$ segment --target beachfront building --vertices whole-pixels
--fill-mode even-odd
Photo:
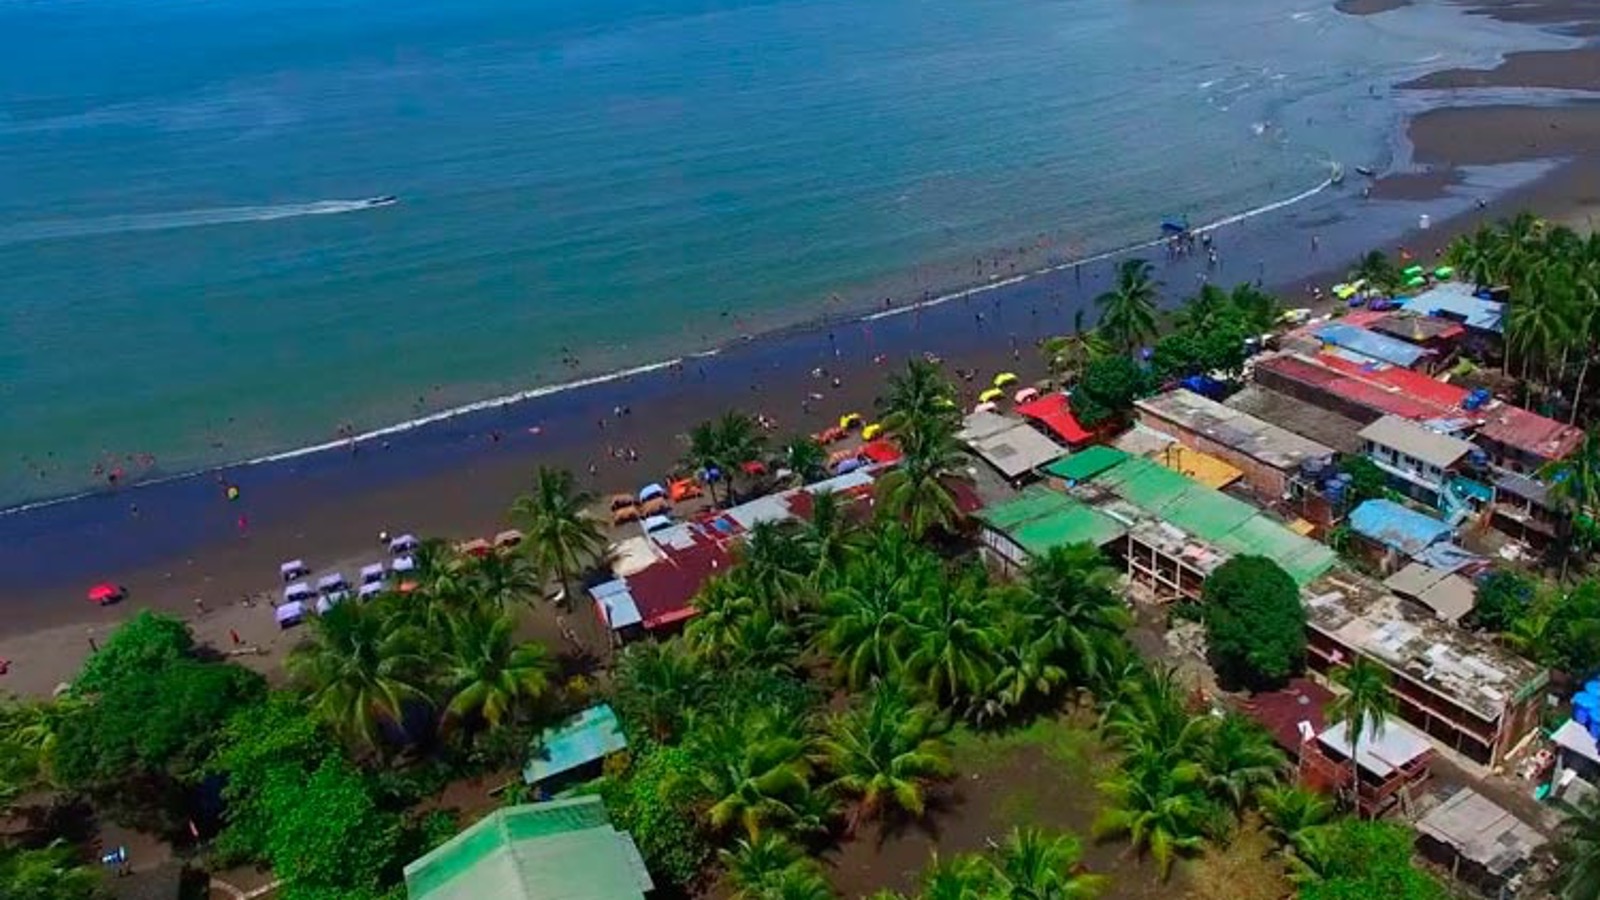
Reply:
[[[497,897],[506,900],[627,900],[644,897],[655,887],[632,837],[612,826],[603,802],[593,795],[515,806],[498,809],[422,857],[404,866],[404,876],[409,900],[480,900]]]
[[[1483,503],[1492,493],[1470,478],[1467,465],[1474,448],[1470,442],[1390,414],[1366,426],[1360,433],[1364,455],[1387,474],[1392,486],[1409,497],[1441,511],[1453,522],[1458,522],[1472,512],[1474,502]]]
[[[1499,765],[1509,751],[1538,726],[1548,671],[1474,633],[1447,625],[1432,610],[1406,600],[1366,576],[1341,568],[1322,576],[1305,589],[1308,624],[1308,661],[1313,669],[1326,672],[1362,656],[1384,667],[1389,673],[1399,716],[1438,742],[1482,764]]]
[[[994,469],[1009,483],[1018,485],[1037,479],[1040,467],[1065,455],[1067,451],[1026,422],[990,411],[977,411],[967,415],[956,438],[975,455]]]
[[[1427,350],[1431,353],[1430,362],[1434,371],[1449,363],[1465,333],[1465,326],[1451,320],[1402,310],[1384,314],[1367,323],[1366,327],[1376,333],[1412,344]]]
[[[1015,406],[1016,413],[1053,438],[1061,445],[1076,450],[1094,442],[1100,435],[1099,431],[1088,429],[1079,422],[1071,409],[1067,394],[1052,392]]]
[[[627,741],[615,712],[606,704],[599,704],[588,708],[543,731],[533,739],[528,760],[522,772],[524,783],[545,792],[555,791],[561,785],[598,776],[603,759],[627,749]]]
[[[1321,351],[1365,365],[1378,365],[1385,364],[1411,370],[1432,371],[1438,355],[1430,349],[1342,320],[1309,326],[1304,339],[1313,342],[1313,346],[1306,348],[1313,352]],[[1301,346],[1292,336],[1284,345],[1297,348]]]
[[[1496,341],[1504,335],[1505,304],[1483,296],[1469,283],[1444,282],[1401,301],[1402,309],[1413,313],[1441,318],[1460,323],[1468,334]]]
[[[1168,435],[1187,448],[1215,457],[1238,469],[1250,490],[1270,503],[1290,498],[1292,487],[1306,464],[1332,464],[1334,449],[1279,426],[1182,388],[1138,401],[1134,404],[1136,421],[1148,428]]]

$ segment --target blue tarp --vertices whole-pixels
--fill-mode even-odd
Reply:
[[[1355,533],[1412,557],[1422,554],[1430,545],[1450,539],[1454,529],[1444,521],[1428,516],[1386,499],[1372,499],[1362,503],[1349,514],[1349,526]]]
[[[1430,352],[1412,344],[1355,326],[1339,323],[1331,323],[1318,329],[1315,334],[1319,340],[1373,360],[1409,368]]]
[[[1405,309],[1425,315],[1434,315],[1460,322],[1470,328],[1497,333],[1503,333],[1504,304],[1476,296],[1470,286],[1461,282],[1447,282],[1410,298],[1405,299],[1403,305]]]

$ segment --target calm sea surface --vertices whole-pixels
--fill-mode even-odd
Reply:
[[[458,0],[0,2],[0,505],[80,490],[119,465],[131,479],[325,442],[343,425],[366,429],[469,401],[659,359],[893,294],[904,301],[975,277],[974,258],[1025,247],[1062,259],[1149,238],[1167,213],[1204,221],[1265,205],[1317,185],[1331,160],[1382,165],[1398,115],[1386,85],[1408,73],[1492,61],[1501,44],[1492,25],[1424,7],[1368,19],[1347,18],[1318,3],[1256,0]],[[351,200],[396,194],[399,204],[367,209]]]

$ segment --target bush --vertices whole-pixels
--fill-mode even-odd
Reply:
[[[1089,364],[1068,400],[1076,418],[1085,426],[1092,427],[1108,421],[1124,418],[1132,410],[1134,402],[1148,391],[1148,379],[1144,371],[1129,357],[1118,355],[1097,360]]]
[[[682,887],[690,886],[712,857],[712,848],[697,829],[694,808],[698,800],[692,785],[695,763],[686,749],[673,747],[652,746],[640,751],[631,769],[620,777],[603,779],[595,789],[604,801],[617,828],[630,833],[652,872],[662,881]]]
[[[1306,619],[1296,583],[1280,566],[1263,556],[1237,556],[1217,568],[1206,580],[1203,590],[1204,618],[1212,662],[1223,681],[1258,687],[1275,685],[1302,671],[1306,646]]]
[[[1530,578],[1514,571],[1497,568],[1479,582],[1474,609],[1471,615],[1479,627],[1494,632],[1504,632],[1510,630],[1514,623],[1530,609],[1536,596],[1537,582]]]
[[[1332,825],[1320,826],[1310,854],[1318,879],[1301,887],[1300,900],[1364,900],[1378,897],[1387,900],[1447,900],[1449,894],[1439,882],[1412,864],[1412,834],[1406,827],[1388,822],[1342,819]]]
[[[116,628],[96,652],[89,656],[73,685],[77,692],[87,694],[104,691],[157,671],[178,660],[192,656],[194,640],[186,625],[176,618],[142,611]]]

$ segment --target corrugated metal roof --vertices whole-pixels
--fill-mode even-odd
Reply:
[[[1356,752],[1358,765],[1383,779],[1433,749],[1426,737],[1398,718],[1390,717],[1381,723],[1367,722]],[[1329,727],[1317,735],[1317,740],[1349,759],[1351,752],[1348,724],[1340,722]]]
[[[1472,286],[1462,282],[1446,282],[1403,301],[1401,308],[1426,315],[1437,315],[1463,322],[1470,328],[1498,333],[1503,332],[1504,304],[1476,297]]]
[[[1361,327],[1335,322],[1316,329],[1315,336],[1320,340],[1367,358],[1409,368],[1425,357],[1432,355],[1432,351]]]
[[[1385,416],[1365,427],[1360,433],[1361,438],[1395,450],[1441,468],[1447,468],[1464,457],[1473,449],[1470,442],[1439,433],[1397,416]]]
[[[1509,877],[1530,864],[1547,840],[1535,828],[1470,788],[1463,788],[1419,819],[1416,830],[1451,847],[1464,858],[1480,865],[1496,877]]]
[[[614,711],[608,704],[600,704],[584,710],[554,727],[547,729],[535,738],[522,776],[527,784],[536,784],[597,760],[626,748],[627,742]]]
[[[1356,533],[1411,556],[1416,556],[1431,544],[1449,539],[1453,532],[1450,525],[1440,520],[1414,511],[1387,499],[1371,499],[1360,504],[1349,514],[1349,526]]]
[[[1062,493],[1042,488],[1035,488],[1025,492],[1015,500],[987,508],[977,513],[977,517],[991,527],[1006,534],[1031,555],[1040,555],[1054,547],[1083,542],[1102,545],[1121,536],[1126,530],[1112,518]]]
[[[625,900],[642,897],[654,887],[641,857],[630,836],[613,828],[600,798],[589,796],[504,808],[491,813],[444,844],[404,868],[408,897],[412,900],[479,900],[492,897],[507,900]]]
[[[1091,478],[1129,458],[1128,454],[1114,448],[1101,445],[1086,448],[1046,467],[1047,473],[1072,481],[1081,481]]]
[[[1173,423],[1283,471],[1293,469],[1306,460],[1332,457],[1334,449],[1283,428],[1182,388],[1138,401],[1135,407],[1161,421],[1151,424],[1159,430],[1161,422]]]
[[[972,451],[1008,478],[1015,478],[1057,459],[1066,453],[1065,449],[1024,422],[986,412],[969,414],[958,436]]]

